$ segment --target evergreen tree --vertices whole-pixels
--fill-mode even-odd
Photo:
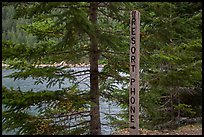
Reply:
[[[202,70],[201,66],[202,62],[202,44],[201,35],[202,3],[193,3],[185,2],[171,3],[167,2],[161,3],[160,2],[148,3],[135,3],[135,9],[138,9],[141,13],[141,50],[140,65],[141,71],[140,86],[140,103],[141,107],[140,126],[147,128],[153,128],[155,125],[167,122],[171,120],[174,123],[178,122],[180,117],[186,117],[190,118],[194,117],[198,117],[202,115],[201,110],[201,102],[202,88],[201,84],[202,78]],[[128,93],[119,98],[126,99],[122,102],[128,101]],[[125,108],[126,108],[125,112],[127,113],[128,104],[126,102]],[[126,114],[126,120],[128,120],[128,114]],[[176,125],[172,124],[172,125],[175,129]],[[129,127],[125,120],[126,126]],[[117,94],[119,97],[120,93]]]
[[[7,109],[3,113],[3,129],[8,130],[20,128],[18,132],[20,134],[101,134],[101,128],[99,108],[99,97],[102,96],[104,91],[99,92],[99,77],[102,83],[112,77],[117,80],[123,79],[119,72],[124,71],[119,67],[128,62],[128,58],[119,57],[115,57],[114,53],[126,51],[129,49],[128,34],[128,28],[129,18],[124,18],[129,16],[129,4],[127,3],[76,2],[71,3],[67,2],[32,2],[30,3],[16,3],[15,7],[17,11],[17,16],[32,18],[34,22],[30,25],[22,27],[25,31],[37,36],[38,42],[33,46],[22,44],[17,44],[7,41],[3,41],[3,46],[2,50],[3,56],[3,60],[7,61],[11,68],[19,69],[20,72],[9,75],[16,79],[25,79],[30,76],[36,79],[36,84],[46,81],[48,87],[58,84],[62,84],[65,78],[72,80],[72,86],[63,89],[59,91],[51,92],[47,91],[33,92],[24,92],[3,88],[3,103]],[[68,66],[58,68],[54,67],[34,67],[39,64],[47,62],[51,63],[64,61],[67,63],[79,63],[83,56],[88,56],[90,64],[90,70],[75,72],[66,69]],[[90,86],[89,90],[79,89],[76,79],[76,75],[86,75],[90,73]],[[32,115],[27,112],[31,105],[35,105],[39,110],[38,115]],[[103,70],[99,74],[98,63],[100,57],[105,59],[106,63]],[[74,125],[70,125],[72,121],[63,117],[77,117]],[[19,96],[16,101],[12,101],[14,96]],[[56,120],[57,118],[62,119],[61,124]],[[15,122],[12,127],[8,124],[13,121]],[[14,120],[17,115],[21,121]],[[121,60],[123,64],[117,64]],[[85,118],[90,115],[90,119]],[[126,11],[120,11],[121,8]]]

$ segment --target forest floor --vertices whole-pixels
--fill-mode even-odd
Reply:
[[[152,130],[140,129],[139,131],[140,135],[202,135],[202,124],[194,124],[192,125],[188,125],[177,128],[179,129],[173,130],[165,130],[161,131],[157,130]],[[113,132],[112,135],[129,135],[129,128],[124,128],[126,129],[123,129]]]

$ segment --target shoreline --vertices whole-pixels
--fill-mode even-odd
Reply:
[[[76,68],[87,67],[85,68],[90,67],[90,64],[81,63],[79,64],[68,64],[62,61],[61,63],[47,64],[40,64],[35,66],[38,67],[54,67],[52,66],[57,67],[65,67],[66,66],[72,68]],[[10,65],[2,63],[2,67],[7,67]],[[97,66],[100,68],[104,67],[104,65],[100,64]]]

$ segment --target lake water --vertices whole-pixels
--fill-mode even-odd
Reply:
[[[5,69],[2,68],[2,85],[8,87],[12,87],[16,90],[19,86],[22,91],[25,91],[33,89],[33,91],[36,91],[47,90],[46,85],[45,83],[37,85],[34,85],[35,80],[34,79],[30,77],[25,80],[18,80],[14,81],[13,79],[9,78],[5,78],[3,77],[10,74],[15,71],[10,69],[9,70]],[[102,135],[108,135],[112,133],[115,129],[109,125],[108,124],[109,120],[105,118],[105,114],[103,113],[116,114],[120,113],[121,110],[119,106],[114,102],[104,102],[101,98],[100,103],[100,111],[102,127]],[[87,88],[87,84],[89,84],[89,80],[88,78],[85,82],[79,85],[79,88]],[[70,85],[71,85],[68,79],[66,79],[64,83],[66,83],[66,86],[65,84],[60,88],[67,87]],[[90,68],[71,68],[76,71],[80,71],[85,70]],[[53,87],[48,89],[51,90],[58,90],[60,86],[56,85]],[[84,77],[86,76],[82,76],[77,79],[79,81]],[[10,132],[9,134],[14,134],[14,132]],[[2,134],[6,134],[3,130],[2,133]],[[100,69],[99,72],[101,69],[100,67]],[[104,125],[105,124],[107,125]]]

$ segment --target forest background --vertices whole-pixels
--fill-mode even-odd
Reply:
[[[2,124],[3,130],[8,131],[18,129],[17,134],[101,134],[101,126],[99,108],[99,98],[102,97],[107,100],[111,100],[117,102],[122,108],[121,114],[116,116],[107,115],[111,120],[111,125],[118,128],[123,128],[128,127],[129,120],[128,116],[129,84],[129,23],[131,10],[138,10],[141,14],[141,31],[140,68],[140,127],[148,129],[176,128],[182,125],[182,119],[189,119],[202,117],[202,2],[30,2],[20,3],[16,2],[10,3],[4,2],[2,5],[2,63],[8,64],[8,69],[17,69],[19,71],[12,74],[8,77],[16,79],[25,79],[29,77],[36,79],[35,85],[46,81],[48,89],[57,84],[60,86],[65,79],[70,79],[72,86],[55,91],[42,91],[36,92],[2,87],[2,103],[5,108],[2,113]],[[39,64],[50,64],[59,63],[64,60],[67,64],[77,64],[84,63],[90,65],[90,70],[77,72],[69,69],[69,66],[57,67],[35,67]],[[76,77],[89,74],[89,77],[84,78],[80,82],[90,79],[90,83],[86,89],[80,89],[76,81]],[[38,113],[34,115],[30,113],[30,108],[34,105],[37,107]],[[98,65],[103,65],[102,71],[99,72]],[[122,88],[118,88],[117,84],[121,84]],[[165,123],[170,123],[167,127]]]

